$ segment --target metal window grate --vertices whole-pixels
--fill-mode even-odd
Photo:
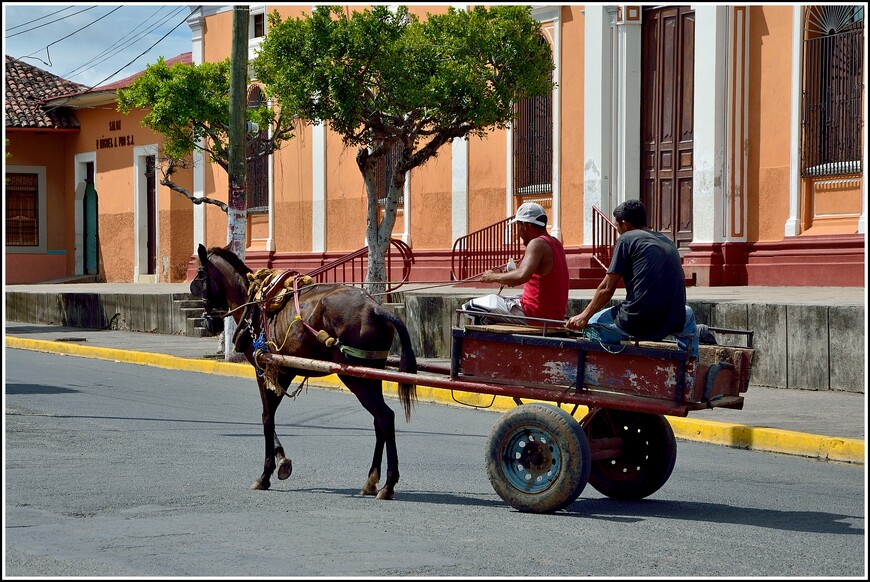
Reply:
[[[806,9],[804,17],[804,60],[802,90],[802,119],[801,176],[806,177],[828,176],[861,173],[863,164],[862,131],[863,118],[864,10],[862,6],[813,6]]]
[[[552,194],[553,134],[553,115],[552,92],[546,95],[524,98],[514,105],[513,140],[513,181],[514,195],[525,199],[529,196]],[[541,38],[541,43],[547,43],[545,39]],[[552,82],[552,71],[549,78]]]
[[[385,207],[390,184],[392,180],[395,163],[397,158],[401,155],[403,145],[401,141],[397,141],[386,154],[376,161],[375,174],[376,193],[379,207]],[[404,204],[404,194],[402,193],[399,198],[399,208],[402,208]]]
[[[269,186],[268,155],[257,155],[264,147],[269,138],[267,129],[260,129],[258,134],[247,137],[246,148],[247,163],[246,168],[246,189],[247,211],[253,213],[265,213],[269,211]],[[253,85],[248,92],[248,108],[255,109],[266,105],[267,101],[262,89]]]
[[[6,231],[5,241],[7,246],[37,246],[39,242],[38,178],[36,174],[24,173],[7,173],[6,177],[5,192],[5,211]]]

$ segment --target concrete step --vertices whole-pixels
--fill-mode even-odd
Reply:
[[[186,335],[193,337],[203,337],[202,333],[208,334],[205,329],[204,325],[204,321],[200,315],[200,312],[195,315],[197,316],[187,317],[186,322]]]
[[[204,328],[198,327],[193,328],[191,333],[185,334],[189,337],[203,338],[206,337],[215,337],[216,341],[218,336],[213,336],[207,332]]]

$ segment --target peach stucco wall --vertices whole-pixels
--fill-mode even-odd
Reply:
[[[15,166],[45,167],[46,193],[46,242],[45,253],[67,255],[63,271],[68,270],[72,274],[75,258],[71,253],[66,253],[68,238],[72,236],[72,224],[67,224],[66,215],[73,210],[70,196],[74,189],[70,167],[66,161],[71,155],[71,144],[75,137],[75,132],[46,133],[34,131],[10,131],[5,135],[9,140],[9,146],[5,149],[9,154],[5,161],[8,172],[15,171]],[[6,250],[8,256],[20,252],[31,257],[34,262],[40,262],[39,254],[27,249],[11,247]],[[47,270],[53,272],[53,278],[66,276],[67,272],[54,272],[60,263],[54,255],[45,262],[52,267]],[[45,270],[40,267],[36,270]]]
[[[789,211],[790,150],[792,146],[791,125],[791,75],[793,6],[754,6],[750,8],[749,99],[748,218],[748,240],[767,241],[782,240]]]
[[[306,124],[301,124],[296,131],[296,137],[285,144],[281,151],[274,156],[274,183],[275,215],[281,219],[275,221],[275,242],[278,249],[285,249],[300,252],[310,251],[312,247],[312,193],[313,189],[311,140],[312,128]]]
[[[140,124],[145,112],[135,111],[128,115],[121,114],[111,104],[97,108],[76,110],[82,129],[74,140],[69,160],[70,183],[75,179],[75,155],[94,152],[96,159],[96,186],[99,209],[99,251],[100,273],[107,282],[129,282],[135,279],[135,181],[135,147],[158,145],[163,141],[158,135]],[[157,273],[161,282],[184,281],[187,262],[193,250],[192,217],[192,203],[182,195],[157,184],[158,231],[157,254]],[[192,187],[192,174],[188,171],[181,171],[172,176],[174,181],[189,191]],[[184,271],[179,267],[185,265]]]
[[[583,143],[584,139],[584,124],[583,120],[584,100],[583,64],[585,59],[584,40],[585,17],[582,11],[583,6],[572,5],[561,7],[562,28],[561,33],[561,44],[562,54],[560,86],[561,110],[561,149],[560,168],[561,186],[560,223],[562,234],[562,241],[565,246],[580,246],[583,240],[583,212],[584,168],[582,162],[585,158]]]

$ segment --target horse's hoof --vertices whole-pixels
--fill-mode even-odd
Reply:
[[[292,473],[292,460],[285,458],[280,461],[277,470],[277,475],[280,480],[284,480],[288,478]]]
[[[259,479],[257,480],[251,484],[250,489],[255,490],[268,490],[270,486],[269,482],[264,483],[260,480]]]
[[[389,490],[385,487],[380,490],[377,494],[377,499],[390,500],[394,499],[394,492],[391,490]]]
[[[360,490],[359,495],[364,496],[374,496],[378,493],[376,487],[367,485]]]

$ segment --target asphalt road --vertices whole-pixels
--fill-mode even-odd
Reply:
[[[395,502],[358,497],[375,443],[371,418],[348,393],[310,389],[278,410],[278,431],[294,462],[294,475],[265,492],[247,489],[263,465],[259,400],[252,380],[10,349],[6,351],[5,414],[5,576],[180,576],[184,577],[457,576],[587,576],[866,577],[866,473],[864,467],[680,441],[675,471],[663,488],[642,502],[618,502],[603,497],[589,485],[568,510],[546,516],[520,513],[505,505],[489,485],[483,463],[484,442],[499,413],[420,403],[410,424],[397,421],[401,475]]]

